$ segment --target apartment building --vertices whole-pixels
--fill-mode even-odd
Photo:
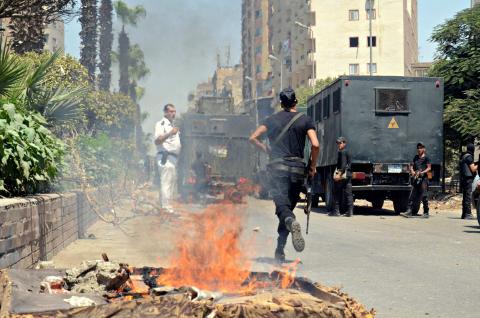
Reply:
[[[373,75],[399,75],[406,76],[415,75],[411,65],[418,62],[417,2],[416,0],[312,0],[311,4],[314,15],[314,19],[312,28],[316,42],[315,56],[318,78],[335,77],[343,74],[354,75],[369,75],[371,66]],[[370,67],[370,46],[372,50],[372,63]],[[370,39],[370,14],[372,35]],[[371,1],[372,8],[368,9]]]
[[[311,28],[309,28],[313,21],[313,14],[311,8],[312,2],[304,0],[295,1],[283,0],[270,0],[270,17],[269,21],[270,43],[270,61],[272,69],[272,80],[275,93],[278,92],[283,88],[288,87],[296,88],[302,86],[308,86],[313,83],[315,76],[315,65],[314,60],[315,42]]]
[[[268,96],[272,93],[271,74],[271,69],[268,57],[270,52],[269,43],[269,27],[270,5],[269,0],[242,0],[242,57],[243,73],[246,79],[243,82],[242,92],[244,100],[252,100],[256,97]]]
[[[480,5],[480,0],[471,0],[471,7],[475,6],[476,5]]]
[[[262,77],[267,74],[273,87],[270,91],[274,96],[284,87],[297,88],[303,86],[310,86],[318,79],[343,75],[370,75],[370,45],[372,56],[371,70],[373,75],[387,75],[410,76],[421,73],[423,66],[418,64],[417,0],[362,0],[268,0],[268,19],[262,20],[263,26],[268,22],[268,56],[263,49],[266,45],[264,27],[261,39],[252,38],[251,18],[259,15],[250,7],[264,0],[243,0],[243,60],[246,76],[251,77],[255,69],[269,68],[271,73],[261,73]],[[244,93],[248,98],[253,96],[249,90],[250,81],[244,81]],[[261,43],[261,48],[257,48],[257,54],[250,54],[256,43]],[[370,39],[370,15],[372,35]]]

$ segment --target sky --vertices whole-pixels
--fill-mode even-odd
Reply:
[[[146,18],[139,22],[137,28],[127,28],[132,43],[138,43],[144,51],[147,64],[151,71],[150,75],[141,85],[146,86],[146,95],[140,102],[142,109],[150,114],[143,126],[148,133],[153,130],[154,123],[162,117],[162,104],[174,103],[181,112],[186,110],[188,93],[194,90],[197,84],[213,75],[216,65],[216,55],[220,54],[224,64],[227,45],[231,47],[231,61],[236,64],[240,62],[241,48],[241,0],[125,0],[130,5],[142,4],[147,12]],[[435,26],[454,16],[457,12],[470,6],[470,0],[418,0],[419,46],[419,61],[433,61],[436,46],[428,40]],[[79,36],[80,28],[79,21],[75,19],[65,25],[65,50],[69,54],[79,58],[80,42]],[[115,77],[113,85],[117,85]]]

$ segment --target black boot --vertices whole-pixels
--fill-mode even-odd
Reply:
[[[303,251],[305,247],[305,241],[302,235],[301,231],[301,227],[298,221],[297,221],[292,217],[288,217],[285,219],[285,223],[288,230],[292,235],[292,243],[296,251],[299,252]]]
[[[277,238],[277,245],[274,256],[276,261],[279,263],[284,263],[286,258],[285,256],[284,249],[286,244],[287,238],[287,236],[281,235]]]

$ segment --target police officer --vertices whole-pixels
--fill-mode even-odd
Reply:
[[[462,219],[474,219],[471,211],[472,201],[472,184],[476,174],[478,166],[474,161],[474,152],[475,148],[473,144],[467,144],[467,152],[462,155],[459,166],[460,170],[461,186],[463,195],[462,202]]]
[[[171,104],[164,105],[164,118],[160,121],[156,123],[154,136],[157,149],[157,160],[160,172],[160,185],[161,207],[169,213],[173,213],[172,202],[176,193],[177,183],[177,173],[176,169],[178,158],[181,148],[179,129],[173,125],[176,114],[175,106]]]
[[[334,210],[328,216],[341,216],[340,211],[342,207],[344,201],[347,209],[344,216],[349,217],[353,216],[353,202],[352,185],[351,162],[351,156],[349,152],[346,148],[347,144],[347,140],[343,137],[339,137],[336,141],[338,149],[338,153],[336,169],[334,175],[334,195],[335,205]]]
[[[267,118],[255,131],[250,138],[250,142],[263,151],[270,155],[270,162],[268,167],[271,178],[272,194],[276,209],[276,214],[279,220],[277,246],[275,252],[275,259],[280,262],[285,261],[284,249],[290,232],[292,236],[292,242],[296,251],[301,252],[305,246],[305,242],[302,236],[300,224],[296,220],[293,211],[299,199],[299,195],[303,186],[305,177],[304,150],[307,136],[311,146],[308,174],[313,177],[316,172],[316,165],[319,149],[319,144],[312,119],[302,113],[298,113],[296,108],[297,102],[295,92],[291,89],[285,89],[280,94],[280,100],[283,111],[278,112]],[[270,148],[258,139],[266,133],[270,143]]]
[[[407,211],[401,214],[402,216],[409,217],[417,216],[420,206],[421,200],[423,204],[423,218],[429,218],[428,193],[428,174],[431,170],[431,163],[426,153],[425,145],[420,141],[417,145],[417,155],[414,156],[413,162],[410,166],[410,173],[412,181],[412,190],[409,199]]]

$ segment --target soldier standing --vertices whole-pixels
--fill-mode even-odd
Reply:
[[[474,219],[471,211],[472,207],[472,184],[476,174],[478,166],[474,162],[474,154],[475,146],[472,144],[467,144],[467,152],[462,155],[460,162],[459,170],[461,181],[461,185],[463,197],[462,200],[462,219]]]
[[[176,114],[176,110],[173,104],[168,104],[164,106],[164,118],[160,121],[156,123],[154,136],[157,149],[157,160],[160,172],[160,185],[161,207],[170,213],[173,213],[172,201],[176,193],[177,183],[177,174],[176,167],[181,148],[179,133],[179,129],[173,125]]]
[[[352,217],[353,213],[353,202],[352,185],[351,162],[351,156],[349,152],[346,148],[347,144],[347,140],[343,136],[336,139],[338,150],[337,166],[334,175],[334,194],[335,204],[334,211],[330,212],[328,216],[341,216],[340,211],[345,201],[347,210],[344,216],[348,217]]]
[[[319,144],[312,119],[302,113],[298,113],[296,107],[297,103],[295,92],[291,89],[285,89],[280,94],[280,99],[283,110],[267,118],[255,131],[250,138],[250,142],[260,149],[270,155],[270,162],[268,167],[271,180],[273,200],[276,207],[276,214],[279,220],[277,246],[275,252],[275,259],[280,262],[285,261],[284,249],[289,233],[292,233],[292,242],[296,251],[301,252],[305,246],[305,242],[302,236],[300,224],[296,220],[293,211],[298,201],[305,177],[304,150],[307,136],[311,145],[310,158],[308,170],[308,174],[313,177],[316,172],[316,165],[319,149]],[[270,149],[258,139],[266,133],[270,142]]]
[[[421,141],[417,145],[417,155],[414,157],[413,162],[410,166],[410,173],[412,180],[412,188],[409,200],[407,211],[400,215],[407,217],[417,216],[420,206],[421,200],[423,204],[423,218],[429,218],[428,193],[428,173],[431,172],[431,164],[430,160],[427,156],[425,146]]]

